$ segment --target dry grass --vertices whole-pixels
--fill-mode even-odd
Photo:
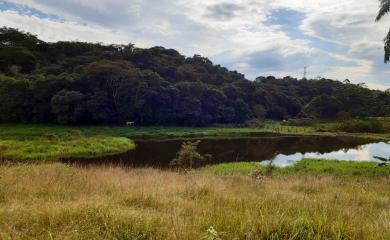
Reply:
[[[129,169],[117,167],[100,167],[82,168],[70,167],[60,164],[0,166],[0,239],[214,239],[206,233],[212,225],[222,239],[390,239],[390,181],[388,177],[375,178],[359,177],[341,178],[329,176],[316,177],[312,176],[280,176],[258,180],[245,176],[218,176],[197,172],[186,174],[150,169]]]

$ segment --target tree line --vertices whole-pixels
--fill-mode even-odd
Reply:
[[[390,114],[390,93],[386,91],[371,90],[361,85],[352,84],[348,81],[342,82],[329,79],[298,79],[287,77],[280,79],[273,77],[259,77],[254,81],[247,80],[243,74],[212,63],[209,59],[201,56],[185,57],[175,50],[161,47],[154,47],[147,49],[138,48],[131,44],[125,45],[109,45],[81,42],[61,42],[50,43],[39,40],[36,36],[12,28],[2,27],[0,33],[0,122],[22,122],[76,124],[122,124],[127,121],[133,121],[140,125],[174,125],[205,126],[213,124],[239,124],[255,119],[284,119],[302,117],[325,118],[337,118],[385,116]]]

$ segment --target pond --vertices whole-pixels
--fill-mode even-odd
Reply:
[[[389,158],[390,154],[390,142],[380,142],[378,143],[373,143],[361,145],[354,148],[347,148],[330,152],[323,153],[317,152],[299,152],[292,154],[279,154],[275,156],[272,160],[272,165],[283,167],[292,165],[296,162],[301,160],[304,158],[316,159],[335,160],[363,161],[371,161],[380,162],[373,157],[377,156]],[[261,162],[265,164],[269,164],[271,160]]]
[[[379,142],[366,139],[349,137],[313,136],[289,136],[279,137],[244,138],[216,139],[202,139],[198,150],[203,154],[209,153],[213,156],[212,162],[206,164],[214,164],[226,162],[236,162],[249,161],[260,162],[273,159],[273,164],[280,166],[286,166],[291,164],[304,158],[315,158],[360,161],[373,161],[375,155],[385,157],[389,157],[390,153],[390,142]],[[66,162],[81,164],[105,164],[158,167],[163,168],[168,166],[170,161],[174,158],[184,140],[179,140],[139,140],[135,141],[137,146],[135,150],[130,151],[126,153],[113,156],[90,159],[67,159]]]

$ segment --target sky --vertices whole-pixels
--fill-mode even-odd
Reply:
[[[390,14],[378,23],[374,22],[380,2],[373,0],[197,0],[8,0],[0,2],[0,26],[12,27],[35,34],[41,39],[47,41],[57,41],[61,40],[124,44],[132,43],[139,47],[161,46],[175,49],[187,56],[198,54],[207,57],[215,63],[243,73],[248,79],[252,80],[259,76],[267,76],[272,75],[278,77],[289,76],[303,78],[303,69],[307,65],[307,78],[323,77],[340,80],[348,79],[355,83],[366,83],[370,88],[384,90],[390,88],[390,64],[384,64],[383,40],[390,27]]]

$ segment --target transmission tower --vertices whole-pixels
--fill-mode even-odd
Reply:
[[[305,66],[304,69],[303,75],[303,79],[306,79],[307,75],[307,68],[309,67]]]

